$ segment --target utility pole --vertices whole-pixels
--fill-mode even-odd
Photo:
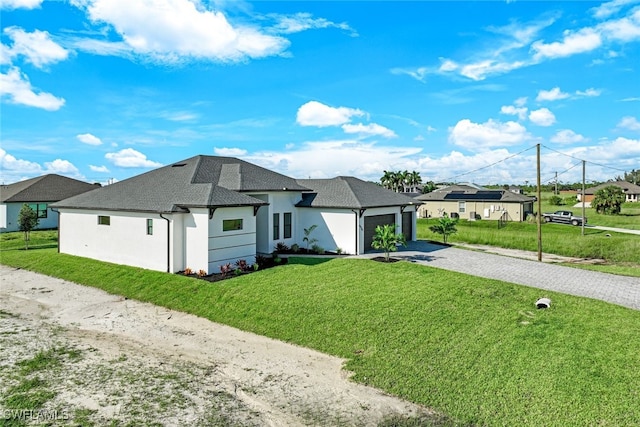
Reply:
[[[557,195],[559,194],[558,191],[558,173],[556,170],[555,175],[555,193],[553,194]]]
[[[581,198],[582,204],[582,219],[583,217],[581,228],[581,233],[583,237],[585,233],[585,187],[586,165],[586,161],[582,159],[582,194]]]
[[[537,229],[538,251],[537,256],[538,261],[542,261],[542,236],[541,221],[542,217],[541,196],[541,171],[540,148],[541,146],[538,142],[537,147],[537,213],[536,217]]]

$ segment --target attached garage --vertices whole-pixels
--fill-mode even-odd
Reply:
[[[406,240],[411,242],[413,234],[413,226],[414,222],[413,217],[413,212],[402,212],[402,232]]]
[[[365,216],[364,219],[364,245],[363,250],[364,252],[372,250],[371,244],[372,244],[375,234],[375,228],[379,225],[395,224],[395,214],[385,214],[381,215]]]

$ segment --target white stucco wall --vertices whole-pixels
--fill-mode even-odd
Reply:
[[[121,212],[103,212],[87,210],[82,211],[76,210],[60,209],[59,250],[63,253],[96,259],[104,261],[162,271],[167,271],[167,244],[166,223],[156,214]],[[98,215],[110,216],[110,225],[104,225],[98,224]],[[147,218],[153,219],[153,235],[147,235]]]
[[[5,232],[19,231],[18,216],[23,204],[24,203],[8,203],[0,205],[0,231]],[[58,227],[58,213],[47,207],[47,218],[40,218],[36,229],[54,229]]]
[[[208,271],[208,234],[209,220],[208,218],[209,212],[207,208],[191,208],[189,213],[183,214],[183,231],[184,265],[181,270],[187,267],[196,272],[200,270]]]
[[[7,225],[7,208],[6,204],[0,204],[0,230],[5,231],[4,229],[6,229]]]
[[[298,233],[296,236],[297,243],[304,248],[307,244],[303,242],[304,234],[304,229],[317,224],[317,228],[311,233],[309,237],[318,239],[317,245],[329,251],[334,251],[338,248],[342,249],[343,253],[352,254],[356,254],[356,220],[357,214],[347,209],[329,209],[307,208],[298,208]]]
[[[253,214],[253,207],[235,207],[233,208],[216,209],[212,218],[209,222],[208,241],[208,263],[209,273],[219,273],[221,265],[228,263],[235,264],[236,261],[243,259],[250,264],[255,263],[256,247],[256,219]],[[241,230],[235,230],[223,231],[223,220],[243,219],[243,226]]]
[[[276,192],[252,193],[249,195],[269,203],[269,205],[260,207],[257,216],[257,224],[256,249],[258,253],[269,254],[273,252],[275,245],[279,242],[283,242],[289,246],[296,242],[298,218],[298,209],[294,206],[302,199],[301,192],[283,192]],[[292,231],[291,238],[284,239],[284,213],[292,213]],[[273,213],[279,213],[280,231],[280,239],[273,239]]]

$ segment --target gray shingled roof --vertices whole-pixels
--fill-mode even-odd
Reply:
[[[99,185],[88,183],[56,174],[48,174],[42,176],[6,185],[0,186],[0,203],[7,203],[51,202],[54,202],[99,188]]]
[[[585,189],[585,194],[589,195],[594,194],[599,190],[608,186],[616,186],[622,188],[625,194],[640,194],[640,186],[630,183],[626,181],[616,181],[614,182],[607,182],[594,187],[589,188]],[[577,191],[581,193],[581,190]]]
[[[169,212],[182,211],[186,208],[193,207],[257,206],[268,204],[263,201],[242,193],[245,192],[272,191],[298,191],[309,190],[291,178],[236,158],[211,156],[196,156],[191,158],[171,164],[105,187],[94,193],[75,197],[56,203],[53,207],[155,212]]]
[[[360,209],[377,207],[410,205],[411,204],[420,204],[414,199],[384,188],[374,183],[366,182],[354,177],[342,176],[330,179],[300,179],[296,181],[301,185],[310,188],[311,192],[303,193],[303,199],[296,206],[301,207],[346,208],[356,208]]]
[[[425,202],[428,201],[449,201],[453,200],[466,201],[482,201],[519,202],[517,203],[536,201],[535,197],[520,194],[504,190],[481,190],[473,189],[459,190],[452,186],[450,190],[446,191],[443,189],[425,194],[415,197],[416,200]]]

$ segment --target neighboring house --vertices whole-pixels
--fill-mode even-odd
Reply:
[[[416,207],[420,203],[412,198],[383,188],[375,183],[367,182],[354,177],[342,176],[330,179],[301,179],[296,182],[313,190],[303,193],[301,201],[296,204],[301,224],[318,225],[311,236],[318,239],[317,245],[327,250],[341,249],[344,253],[359,254],[370,250],[377,225],[396,224],[398,233],[403,233],[407,241],[416,240]]]
[[[509,186],[508,190],[513,193],[520,194],[524,194],[524,192],[522,188],[515,186]]]
[[[626,181],[615,181],[601,184],[597,186],[585,189],[585,202],[592,202],[594,198],[597,191],[603,188],[610,186],[615,186],[621,188],[625,194],[626,202],[640,202],[640,186],[630,183]],[[581,189],[578,192],[578,201],[582,201],[581,198]]]
[[[504,216],[509,220],[519,222],[524,221],[529,213],[533,212],[534,197],[526,196],[502,189],[495,190],[477,189],[473,187],[461,185],[456,185],[440,189],[415,198],[423,203],[418,210],[419,216],[424,218],[435,217],[442,217],[445,213],[451,217],[456,217],[473,220],[477,218],[496,220]]]
[[[39,220],[37,229],[50,229],[58,227],[58,215],[57,211],[50,209],[50,204],[57,201],[96,189],[100,184],[92,184],[55,174],[50,174],[6,185],[0,186],[0,232],[19,231],[18,216],[23,205],[27,203],[36,213]]]
[[[332,210],[308,209],[296,206],[311,195],[315,189],[308,187],[306,180],[297,180],[236,158],[209,156],[196,156],[116,183],[87,194],[69,198],[54,205],[60,212],[59,252],[150,269],[172,272],[182,271],[187,267],[209,273],[218,272],[221,265],[243,259],[252,264],[257,254],[271,254],[278,242],[303,245],[303,229],[315,224],[319,227],[312,236],[327,244],[325,249],[331,250],[327,236],[340,236],[344,229],[355,228],[355,213],[341,220],[333,221]],[[344,252],[362,253],[365,247],[352,248],[345,243]],[[367,206],[357,211],[360,217],[368,210]],[[396,194],[378,187],[381,192]],[[342,204],[339,209],[349,210]],[[312,194],[322,195],[322,190]],[[407,204],[414,201],[406,198]]]

